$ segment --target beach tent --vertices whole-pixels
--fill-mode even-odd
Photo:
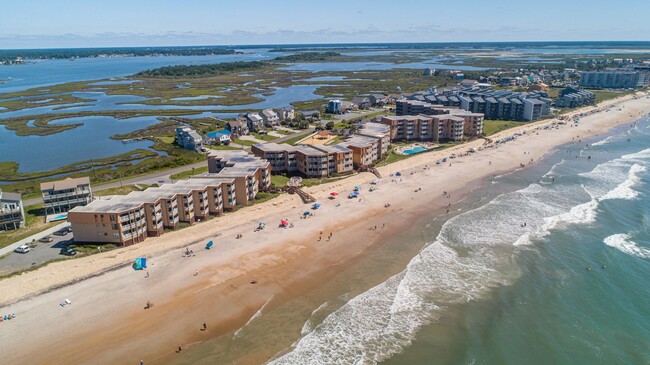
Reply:
[[[358,191],[361,190],[361,186],[355,186],[354,189],[354,191]]]
[[[379,180],[377,179],[375,179],[371,181],[371,184],[375,185],[379,183]]]
[[[312,208],[316,209],[320,207],[322,205],[319,203],[314,203],[312,206]]]
[[[147,267],[146,262],[146,258],[136,258],[135,263],[134,261],[133,268],[136,270],[141,270]]]
[[[306,216],[310,215],[311,213],[308,211],[304,211],[303,215]]]
[[[212,240],[208,242],[205,247],[208,251],[209,250],[211,249],[213,245],[213,241]]]
[[[395,176],[396,175],[397,176],[401,176],[401,172],[396,172]]]

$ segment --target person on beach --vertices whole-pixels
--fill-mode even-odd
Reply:
[[[194,275],[194,276],[198,276],[199,272],[198,273],[198,269],[196,269]]]
[[[207,329],[207,324],[205,323],[203,323],[203,331],[206,331]]]

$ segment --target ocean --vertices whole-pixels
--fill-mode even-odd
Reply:
[[[489,179],[458,204],[453,217],[433,215],[420,218],[398,236],[309,292],[277,306],[265,305],[242,327],[232,333],[200,344],[173,362],[177,364],[250,363],[295,364],[650,364],[650,285],[650,189],[650,122],[646,117],[633,125],[621,126],[608,134],[559,147],[533,167]]]

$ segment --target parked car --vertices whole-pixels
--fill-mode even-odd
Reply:
[[[62,229],[55,232],[54,231],[54,235],[61,236],[67,235],[68,234],[72,232],[72,231],[71,227],[64,227],[66,228],[62,228]]]
[[[60,254],[62,255],[69,256],[73,256],[77,254],[77,251],[69,247],[63,247],[62,249],[61,247]]]
[[[40,242],[49,243],[54,241],[53,237],[49,236],[46,236],[39,239]]]
[[[30,247],[26,245],[22,245],[18,247],[14,250],[14,252],[19,253],[26,253],[30,251]]]

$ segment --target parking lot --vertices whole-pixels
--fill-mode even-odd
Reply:
[[[12,252],[8,254],[0,259],[0,276],[8,275],[14,272],[26,270],[34,266],[42,265],[42,264],[55,259],[70,258],[60,254],[60,250],[68,243],[72,242],[73,238],[73,234],[69,233],[63,236],[55,235],[50,235],[54,241],[47,243],[37,240],[29,244],[31,250],[26,253],[20,253]]]

